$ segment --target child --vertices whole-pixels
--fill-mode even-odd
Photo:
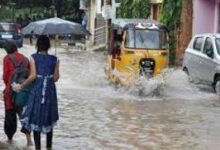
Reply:
[[[32,55],[30,59],[30,75],[27,80],[25,80],[22,84],[14,86],[12,90],[18,91],[32,82],[28,103],[27,103],[21,116],[21,120],[23,127],[29,131],[33,131],[34,135],[34,140],[36,149],[41,149],[41,133],[45,133],[47,136],[46,145],[47,143],[47,148],[52,148],[53,127],[56,123],[58,119],[58,109],[56,89],[55,83],[59,78],[59,62],[56,56],[48,55],[48,51],[50,47],[50,41],[48,37],[44,35],[40,35],[38,39],[36,45],[37,53]]]
[[[19,108],[14,105],[12,100],[11,91],[11,86],[13,73],[15,69],[15,65],[10,57],[12,57],[17,61],[15,62],[21,63],[25,58],[23,54],[18,53],[17,48],[17,47],[14,41],[10,40],[7,40],[4,46],[4,48],[6,51],[8,55],[5,56],[3,60],[3,78],[5,85],[5,89],[3,93],[4,97],[5,109],[5,114],[4,129],[5,133],[8,137],[8,140],[11,141],[16,131],[17,127],[17,115],[18,113],[19,117],[22,110],[21,106],[20,108]],[[30,132],[29,132],[23,128],[22,129],[21,131],[26,135],[27,141],[27,146],[33,145],[32,144],[30,134]],[[29,69],[27,64],[26,68],[27,70]]]

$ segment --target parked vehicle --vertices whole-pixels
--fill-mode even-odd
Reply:
[[[220,94],[220,34],[200,34],[202,35],[197,35],[193,37],[187,48],[185,52],[183,63],[183,69],[189,76],[191,80],[201,81],[202,83],[206,83],[211,84],[218,94]]]
[[[169,53],[167,45],[167,28],[159,22],[151,20],[141,19],[116,19],[113,23],[111,27],[110,33],[109,48],[107,64],[106,70],[108,77],[110,81],[120,83],[124,85],[130,85],[134,84],[138,80],[141,75],[147,78],[150,78],[160,73],[165,68],[168,66],[169,58]]]
[[[23,45],[23,35],[22,37],[21,31],[19,25],[15,24],[16,23],[0,22],[0,47],[3,47],[6,40],[14,40],[18,47],[22,47]]]

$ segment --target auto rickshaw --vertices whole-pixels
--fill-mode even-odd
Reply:
[[[167,30],[166,26],[158,22],[153,20],[141,19],[116,19],[112,24],[110,31],[110,36],[108,48],[108,54],[106,72],[109,80],[115,83],[119,83],[125,85],[133,85],[139,78],[141,76],[148,78],[151,78],[159,74],[162,70],[168,66],[169,60],[169,51],[167,45]]]

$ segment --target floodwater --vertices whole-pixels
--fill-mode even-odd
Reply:
[[[220,101],[218,97],[209,86],[194,84],[188,82],[187,77],[179,68],[172,68],[167,70],[161,75],[154,79],[147,81],[143,80],[139,84],[129,88],[123,87],[117,87],[109,83],[106,79],[104,69],[106,57],[104,52],[95,52],[79,51],[58,49],[58,55],[61,63],[60,66],[61,78],[57,84],[60,118],[54,131],[54,142],[53,149],[56,150],[219,150],[220,144]],[[24,135],[19,132],[20,125],[12,143],[8,144],[3,129],[4,110],[1,93],[0,108],[0,150],[13,150],[32,149],[35,147],[25,147],[26,142]],[[28,56],[34,52],[34,48],[26,45],[20,51]],[[0,64],[2,67],[2,59],[5,54],[4,50],[0,48]],[[0,94],[4,88],[2,79],[0,79]],[[45,139],[42,135],[42,147],[45,147]]]

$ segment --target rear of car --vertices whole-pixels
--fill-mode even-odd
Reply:
[[[7,40],[14,40],[16,44],[18,47],[22,47],[23,45],[23,37],[21,33],[21,31],[19,25],[18,25],[14,23],[0,22],[0,47],[2,48]]]

